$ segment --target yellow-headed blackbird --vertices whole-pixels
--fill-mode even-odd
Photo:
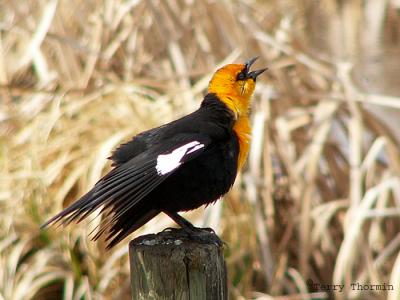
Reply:
[[[248,117],[250,102],[255,86],[257,76],[267,69],[250,71],[250,66],[256,61],[257,57],[242,64],[228,64],[216,71],[209,84],[208,91],[198,110],[177,120],[153,129],[138,134],[130,141],[119,146],[111,155],[113,169],[101,179],[95,185],[88,193],[44,224],[43,227],[60,221],[64,224],[81,220],[100,207],[103,215],[101,228],[93,238],[96,239],[105,233],[108,247],[112,247],[160,213],[164,212],[183,228],[194,229],[191,224],[176,212],[195,209],[202,205],[214,202],[229,191],[235,180],[238,170],[243,166],[248,154],[251,130]]]

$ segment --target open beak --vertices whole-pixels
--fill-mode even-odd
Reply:
[[[269,68],[266,68],[249,72],[250,70],[250,68],[259,57],[257,56],[248,60],[245,64],[245,68],[247,73],[247,77],[250,78],[251,78],[255,81],[258,76],[268,69]]]

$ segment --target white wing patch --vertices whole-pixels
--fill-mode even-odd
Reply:
[[[193,141],[178,148],[167,154],[160,154],[157,158],[157,163],[156,168],[159,175],[163,175],[168,173],[174,170],[179,167],[182,163],[182,158],[186,155],[194,152],[204,147],[204,145],[197,141]]]

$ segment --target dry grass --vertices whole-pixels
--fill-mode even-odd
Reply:
[[[338,299],[399,299],[400,295],[400,165],[399,144],[400,92],[398,88],[400,23],[398,1],[369,2],[324,0],[320,1],[164,1],[77,1],[38,0],[34,1],[4,1],[0,3],[0,138],[1,144],[0,167],[0,299],[129,299],[129,281],[126,243],[108,253],[104,253],[104,244],[90,242],[87,236],[96,225],[97,219],[61,230],[39,231],[39,224],[89,189],[109,167],[106,157],[118,144],[143,130],[168,121],[194,110],[201,100],[211,74],[219,65],[260,55],[259,66],[268,65],[270,71],[259,81],[254,101],[252,119],[254,131],[252,149],[246,169],[225,201],[204,213],[200,210],[189,216],[200,225],[205,214],[205,222],[216,226],[229,246],[226,252],[232,299],[324,299],[333,296]],[[371,284],[394,284],[395,290],[373,292],[350,289],[350,283]],[[344,292],[330,293],[312,289],[306,284],[310,281],[326,284],[346,284]],[[159,217],[142,230],[155,232],[171,224],[167,218]]]

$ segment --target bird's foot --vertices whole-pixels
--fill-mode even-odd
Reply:
[[[193,226],[191,227],[186,227],[182,228],[183,232],[184,230],[188,236],[189,239],[197,242],[204,243],[212,243],[220,247],[224,245],[224,242],[218,237],[213,229],[209,228],[200,228]]]
[[[208,232],[216,235],[215,231],[213,231],[215,230],[209,227],[199,228],[195,227],[195,228],[200,229],[204,231],[207,231]]]
[[[224,243],[216,234],[212,228],[200,228],[196,227],[177,213],[173,212],[166,211],[165,213],[177,223],[181,228],[180,232],[184,232],[188,239],[202,243],[213,243],[221,247]],[[172,232],[176,229],[170,228],[165,229]]]
[[[178,228],[170,227],[166,228],[162,231],[164,234],[170,234],[170,239],[176,238],[180,236],[189,240],[201,243],[212,243],[220,247],[226,244],[216,235],[215,231],[211,228],[200,228],[193,226],[189,227]]]
[[[168,227],[164,229],[163,228],[162,232],[173,232],[177,230],[178,230],[178,228],[172,227]]]

